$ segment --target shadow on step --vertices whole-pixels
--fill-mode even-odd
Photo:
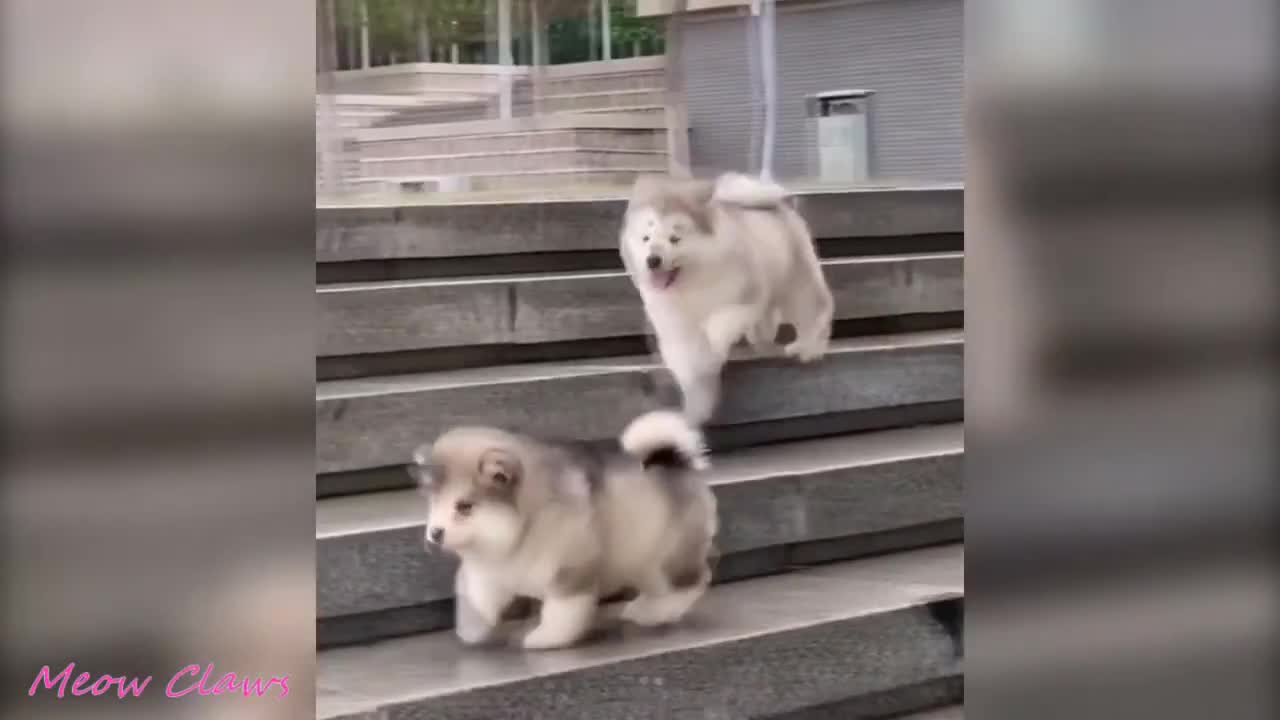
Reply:
[[[324,262],[316,264],[316,283],[322,284],[476,276],[595,270],[620,270],[622,266],[619,253],[613,249],[607,250],[560,252],[549,251],[473,256],[422,258],[379,259],[342,262]]]
[[[320,381],[440,371],[465,368],[629,356],[650,356],[653,342],[645,336],[626,336],[528,344],[499,344],[440,348],[316,358],[316,379]],[[841,320],[833,323],[833,339],[963,328],[963,311]],[[785,328],[780,342],[788,341]]]
[[[709,427],[706,432],[707,442],[712,454],[761,445],[846,434],[954,422],[963,420],[963,401],[956,400],[855,411],[756,423]],[[397,465],[321,474],[316,477],[316,495],[320,498],[414,488],[414,481],[404,466]]]
[[[963,400],[952,400],[792,418],[764,422],[708,427],[705,431],[707,444],[713,454],[744,448],[798,440],[873,431],[963,421]]]
[[[337,262],[320,262],[316,264],[316,283],[322,284],[517,274],[528,273],[598,270],[623,270],[619,251],[611,248],[602,250],[551,251],[444,257],[375,259]],[[963,233],[936,233],[919,235],[820,239],[816,243],[819,256],[825,259],[893,254],[955,252],[964,250]]]
[[[768,716],[767,720],[846,720],[894,718],[901,720],[910,720],[915,713],[957,703],[963,700],[964,681],[962,674],[893,689],[889,691],[860,696],[847,700],[779,715]]]
[[[958,518],[928,524],[854,536],[752,550],[723,556],[716,566],[714,582],[718,584],[784,573],[810,566],[954,542],[963,539],[963,520]],[[375,640],[447,629],[453,625],[453,600],[443,600],[422,605],[375,612],[320,619],[317,623],[317,645],[321,648],[367,643]],[[930,605],[930,612],[955,640],[958,636],[940,617],[957,617],[956,607],[944,607],[936,611],[933,606],[950,606],[958,603],[962,614],[961,601],[948,600]],[[518,617],[529,612],[530,607],[517,605],[509,614]]]

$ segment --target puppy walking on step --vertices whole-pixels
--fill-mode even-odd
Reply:
[[[412,469],[431,497],[425,541],[454,553],[462,560],[456,579],[456,633],[468,645],[492,640],[506,606],[518,596],[541,599],[541,617],[536,627],[523,638],[523,647],[534,649],[565,647],[577,641],[591,628],[599,599],[633,588],[638,595],[622,609],[622,618],[645,626],[678,621],[704,593],[712,577],[708,562],[717,525],[715,498],[698,471],[706,466],[702,437],[678,412],[658,411],[636,418],[620,437],[620,448],[609,453],[579,445],[546,442],[488,427],[456,428],[416,452]]]
[[[744,337],[757,351],[771,348],[783,322],[793,325],[797,337],[783,348],[784,354],[806,363],[824,356],[830,339],[833,304],[806,222],[791,205],[783,187],[732,172],[712,181],[643,177],[637,180],[626,212],[621,235],[621,255],[656,334],[660,357],[681,388],[686,416],[699,426],[711,418],[719,398],[719,376],[733,346]]]

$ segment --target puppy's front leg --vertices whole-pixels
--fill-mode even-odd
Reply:
[[[523,646],[527,649],[551,649],[567,647],[581,638],[591,626],[597,604],[596,593],[585,594],[561,596],[549,596],[543,599],[539,624],[523,639]]]
[[[748,342],[757,352],[762,353],[768,352],[774,348],[781,324],[781,311],[776,307],[770,307],[755,324],[747,331],[746,336]]]
[[[742,338],[754,329],[764,315],[764,309],[755,305],[732,305],[715,311],[705,321],[704,330],[708,342],[713,352],[722,364],[727,360],[732,347]]]
[[[708,421],[714,413],[719,393],[719,373],[723,363],[709,347],[702,329],[693,325],[675,326],[659,326],[659,351],[664,364],[675,379],[681,390],[685,415],[697,426]]]
[[[514,597],[498,585],[485,579],[482,574],[468,572],[464,564],[458,571],[455,580],[455,632],[462,642],[469,645],[483,644],[492,640],[501,619],[502,612]]]

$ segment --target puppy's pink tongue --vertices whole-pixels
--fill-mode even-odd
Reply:
[[[665,289],[671,286],[675,279],[678,271],[674,270],[665,271],[663,270],[652,270],[652,281],[655,286],[660,289]]]

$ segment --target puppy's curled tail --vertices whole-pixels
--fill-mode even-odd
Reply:
[[[706,458],[706,450],[702,435],[681,413],[673,411],[652,411],[633,420],[620,436],[620,443],[623,450],[641,461],[646,468],[655,466],[677,469],[705,469],[709,464]]]
[[[775,183],[737,173],[725,173],[716,180],[713,197],[717,201],[746,208],[769,209],[777,206],[788,199],[788,193],[784,188]]]

